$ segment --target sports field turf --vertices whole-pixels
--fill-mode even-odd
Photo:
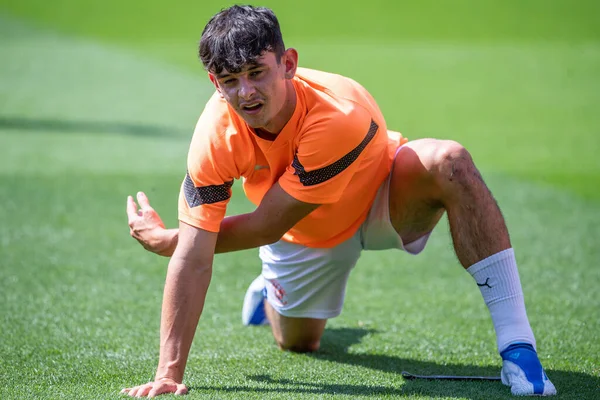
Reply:
[[[125,197],[144,189],[169,226],[175,226],[177,197],[192,129],[211,88],[195,56],[195,45],[206,20],[227,3],[215,1],[150,1],[0,0],[0,363],[0,399],[58,398],[81,399],[120,398],[119,389],[151,380],[157,363],[160,308],[167,259],[148,254],[129,237],[125,214]],[[497,198],[508,221],[519,264],[529,314],[543,364],[563,399],[600,399],[600,23],[600,4],[596,1],[492,1],[348,2],[312,0],[302,2],[262,1],[279,15],[287,45],[299,49],[301,65],[346,74],[363,83],[376,97],[391,127],[412,138],[431,136],[458,140],[468,147]],[[476,285],[454,258],[445,224],[440,224],[424,254],[414,258],[394,251],[365,253],[350,280],[343,314],[329,323],[319,352],[307,356],[277,351],[267,328],[244,328],[239,319],[244,290],[260,270],[256,250],[216,256],[212,284],[185,374],[191,398],[238,399],[322,398],[509,399],[509,389],[498,383],[404,381],[400,371],[427,374],[498,375],[500,367],[491,321]],[[229,211],[232,215],[252,209],[237,185]]]

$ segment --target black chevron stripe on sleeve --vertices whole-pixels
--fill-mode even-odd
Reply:
[[[220,185],[213,185],[200,187],[196,187],[188,173],[185,178],[184,183],[184,194],[189,207],[192,208],[204,204],[210,204],[215,203],[229,199],[231,195],[230,190],[233,184],[233,180]]]
[[[368,131],[365,137],[360,144],[340,159],[325,167],[315,170],[307,172],[304,167],[300,162],[297,155],[293,159],[292,166],[295,170],[295,175],[298,175],[301,183],[305,186],[310,186],[322,183],[334,177],[343,171],[355,161],[375,135],[379,126],[372,120]]]

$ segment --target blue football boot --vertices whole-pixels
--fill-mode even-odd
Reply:
[[[268,325],[269,322],[266,316],[264,303],[266,296],[266,290],[265,281],[261,273],[252,283],[251,283],[245,295],[242,313],[242,321],[244,325]]]
[[[521,343],[516,343],[511,345],[500,354],[503,360],[503,365],[501,373],[501,379],[503,384],[511,387],[511,391],[513,395],[526,396],[547,396],[556,394],[556,389],[545,373],[536,352],[531,344]]]

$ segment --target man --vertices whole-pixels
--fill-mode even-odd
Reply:
[[[149,250],[171,257],[165,285],[161,320],[160,359],[154,382],[122,390],[130,396],[153,396],[165,393],[187,393],[183,378],[187,358],[208,288],[214,253],[259,247],[263,273],[251,285],[244,303],[244,324],[262,324],[264,311],[276,341],[282,349],[301,352],[317,350],[327,321],[341,312],[347,278],[362,250],[393,248],[419,254],[442,215],[447,211],[455,251],[460,262],[475,279],[490,310],[503,363],[502,378],[516,395],[555,394],[555,388],[545,375],[535,349],[535,340],[526,315],[517,268],[507,229],[500,210],[465,149],[456,142],[427,139],[408,142],[398,133],[388,131],[383,117],[373,97],[357,83],[345,77],[297,67],[298,53],[292,48],[285,49],[277,19],[270,9],[236,5],[213,16],[203,31],[198,53],[216,90],[199,119],[189,150],[188,164],[179,199],[180,230],[166,230],[142,193],[137,196],[143,211],[139,214],[133,198],[127,198],[131,234]],[[258,207],[252,213],[224,218],[233,180],[243,177],[245,194]]]

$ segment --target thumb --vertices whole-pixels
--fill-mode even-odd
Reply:
[[[178,384],[177,387],[177,391],[176,389],[175,395],[184,395],[188,393],[188,391],[187,387],[183,384]]]
[[[137,193],[137,199],[139,204],[142,211],[144,211],[152,209],[150,205],[149,201],[145,193],[141,191]]]

